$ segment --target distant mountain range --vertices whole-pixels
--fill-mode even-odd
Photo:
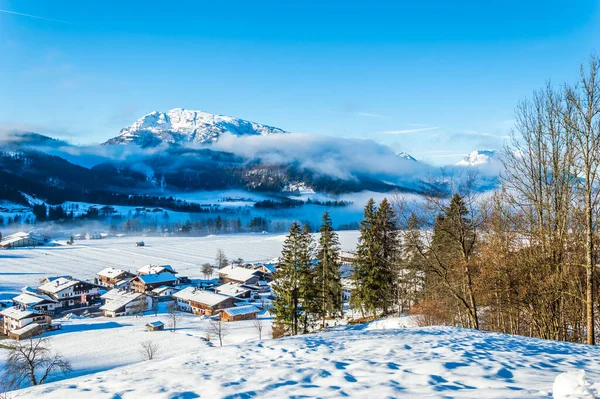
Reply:
[[[177,108],[164,112],[154,111],[144,116],[122,130],[118,136],[109,140],[104,144],[135,144],[144,148],[153,147],[164,144],[183,145],[192,143],[205,144],[215,142],[224,134],[229,133],[236,136],[281,134],[288,133],[278,128],[244,120],[227,116],[212,114],[205,112]]]
[[[369,141],[320,138],[291,134],[279,128],[235,118],[198,111],[175,109],[165,112],[151,112],[120,131],[120,135],[98,146],[77,146],[36,133],[28,132],[16,133],[0,143],[0,199],[21,203],[32,196],[54,204],[70,201],[101,203],[112,205],[127,202],[130,195],[174,195],[198,191],[236,189],[288,195],[291,187],[303,187],[303,191],[335,195],[363,191],[420,193],[425,178],[436,174],[437,168],[418,161],[406,152],[395,154],[389,147]],[[454,167],[481,167],[487,170],[480,190],[493,189],[497,184],[497,172],[487,166],[495,164],[496,152],[491,150],[478,150],[468,155]],[[232,134],[236,139],[228,146],[217,145],[224,134]],[[244,152],[248,140],[260,151]]]

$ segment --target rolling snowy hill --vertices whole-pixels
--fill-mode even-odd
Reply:
[[[142,117],[129,126],[121,130],[120,135],[109,140],[104,144],[134,144],[144,147],[153,147],[165,143],[178,144],[198,143],[202,144],[211,143],[218,140],[221,135],[228,133],[238,136],[245,135],[258,135],[281,134],[287,132],[278,128],[227,116],[212,114],[205,112],[178,108],[163,112],[154,111]]]
[[[266,340],[211,348],[199,339],[180,340],[187,349],[186,354],[163,353],[155,360],[143,362],[11,393],[12,398],[44,397],[49,399],[58,398],[252,398],[317,397],[424,398],[514,398],[551,397],[555,379],[562,383],[554,386],[554,392],[579,392],[580,396],[554,396],[588,398],[598,397],[598,386],[585,381],[583,375],[562,373],[585,369],[588,381],[600,379],[600,365],[595,360],[600,354],[600,348],[446,327],[402,328],[401,319],[389,319],[366,326],[343,327],[327,332],[275,340]],[[165,345],[174,334],[167,331],[152,333],[138,333]],[[80,341],[83,333],[72,332],[72,339],[79,339],[81,345],[93,345],[94,338],[88,333],[89,342]],[[108,331],[125,330],[126,325]],[[578,382],[569,375],[581,377]],[[97,356],[103,357],[103,351],[98,351]]]

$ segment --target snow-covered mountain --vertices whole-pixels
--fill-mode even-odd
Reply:
[[[494,150],[475,150],[466,156],[460,161],[455,165],[460,166],[478,166],[488,164],[497,160],[497,152]]]
[[[409,154],[405,152],[401,152],[396,155],[400,158],[402,158],[407,160],[416,162],[417,160]]]
[[[144,116],[122,130],[118,136],[109,140],[104,144],[134,144],[144,147],[153,147],[164,143],[179,144],[198,143],[202,144],[217,141],[220,136],[226,133],[230,133],[237,136],[246,135],[265,135],[287,133],[283,130],[278,128],[236,118],[199,111],[178,108],[163,112],[154,111]]]

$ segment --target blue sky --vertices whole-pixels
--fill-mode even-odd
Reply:
[[[596,1],[388,1],[182,1],[164,2],[0,0],[0,128],[28,128],[81,143],[101,142],[118,134],[119,130],[148,112],[179,107],[224,114],[273,125],[291,131],[340,137],[369,138],[435,164],[455,162],[473,149],[498,147],[511,128],[515,105],[549,80],[558,84],[575,79],[579,65],[594,51],[600,51],[600,4]]]

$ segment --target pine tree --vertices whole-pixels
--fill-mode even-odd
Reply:
[[[343,309],[342,294],[341,276],[339,256],[340,249],[338,237],[332,226],[332,221],[328,212],[325,212],[322,217],[322,224],[319,230],[320,235],[318,251],[316,257],[317,261],[315,273],[315,284],[319,294],[318,310],[322,320],[322,327],[325,328],[325,318],[328,316],[334,316],[341,315]]]
[[[277,271],[274,274],[273,291],[275,295],[274,308],[275,321],[274,322],[274,327],[281,331],[283,335],[296,335],[298,332],[299,310],[299,280],[298,275],[300,259],[299,254],[299,249],[301,232],[298,224],[294,222],[284,243]]]
[[[398,280],[397,276],[399,272],[398,253],[399,246],[398,239],[398,233],[396,228],[395,215],[387,199],[384,198],[378,208],[375,216],[376,220],[375,235],[377,237],[376,246],[379,260],[375,268],[372,269],[373,273],[373,279],[378,287],[376,299],[376,306],[383,310],[384,314],[388,314],[393,307],[396,301],[398,289]]]
[[[393,306],[396,286],[395,280],[398,245],[398,238],[394,218],[394,213],[388,201],[384,198],[378,209],[373,199],[370,199],[365,207],[363,220],[360,225],[360,236],[354,266],[354,287],[351,300],[354,307],[360,308],[362,313],[367,312],[375,316],[379,310],[387,315]]]
[[[357,247],[357,251],[353,266],[353,287],[350,300],[353,307],[360,309],[363,318],[366,312],[375,311],[372,307],[373,289],[371,281],[371,269],[376,266],[377,261],[374,250],[376,238],[374,234],[376,208],[374,200],[371,198],[366,204],[364,209],[363,220],[361,221],[359,230],[360,234]]]
[[[301,320],[304,334],[308,333],[313,323],[314,317],[318,312],[318,290],[316,285],[314,263],[314,242],[310,232],[309,226],[305,224],[299,237],[298,254],[298,295],[301,306]]]

